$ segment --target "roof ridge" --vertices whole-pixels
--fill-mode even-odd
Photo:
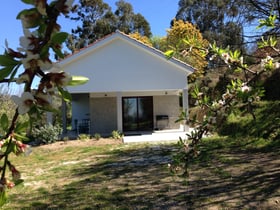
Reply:
[[[71,54],[69,55],[71,56],[80,52],[88,48],[89,48],[99,42],[111,36],[117,32],[113,32],[111,33],[106,35],[101,38],[98,39],[84,47],[76,50],[73,50],[75,51]]]

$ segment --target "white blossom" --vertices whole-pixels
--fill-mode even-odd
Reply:
[[[228,92],[224,93],[222,96],[223,100],[226,100],[231,97],[231,94]]]
[[[26,82],[30,82],[30,78],[28,74],[24,73],[25,74],[21,74],[16,81],[17,84],[21,84]]]
[[[225,62],[227,65],[230,59],[230,55],[227,53],[222,53],[221,58],[222,56],[222,58]]]
[[[267,56],[267,57],[261,60],[261,66],[264,67],[265,67],[265,66],[269,61],[273,61],[273,58],[271,56]]]
[[[24,92],[21,97],[16,96],[12,96],[12,100],[17,104],[18,108],[18,113],[20,114],[24,114],[28,112],[29,112],[30,108],[32,107],[34,103],[34,99],[33,95],[29,92]]]
[[[241,92],[248,92],[252,89],[250,87],[244,84],[243,84],[241,88]]]
[[[242,55],[240,58],[240,62],[242,66],[243,65],[244,59]]]
[[[31,61],[34,60],[38,60],[39,58],[39,54],[33,54],[32,52],[28,51],[27,50],[26,58],[23,58],[21,61],[25,69],[27,69],[31,68],[32,64],[31,66]]]
[[[25,28],[23,29],[24,35],[25,36],[21,36],[19,39],[20,43],[20,46],[22,47],[18,48],[18,51],[27,52],[25,51],[32,50],[34,48],[34,44],[33,46],[30,38],[32,37],[32,33],[27,29]]]
[[[31,40],[30,40],[26,37],[25,36],[21,36],[20,39],[20,44],[21,48],[18,48],[18,51],[25,52],[28,50],[31,50],[35,47],[31,45]]]
[[[209,59],[211,61],[215,59],[216,58],[216,54],[212,55]]]
[[[198,97],[202,97],[203,95],[202,91],[201,93],[200,91],[197,95]]]
[[[219,102],[218,104],[215,100],[212,104],[213,109],[214,108],[218,108],[219,106]]]
[[[53,66],[52,62],[50,60],[46,60],[44,61],[40,59],[38,61],[38,65],[41,69],[41,70],[45,71],[50,70]]]
[[[51,103],[51,99],[50,95],[40,92],[38,92],[35,96],[38,104],[43,105],[49,105]]]
[[[18,48],[18,51],[25,52],[29,50],[33,50],[34,49],[34,45],[32,45],[31,38],[36,36],[35,35],[33,31],[33,34],[29,29],[23,28],[23,30],[24,36],[21,36],[19,40],[20,40],[20,46],[22,47]]]
[[[221,100],[218,101],[219,105],[223,106],[224,104],[225,106],[225,101]]]
[[[63,74],[64,77],[61,79],[61,86],[67,86],[72,79],[71,75],[65,72]]]
[[[280,63],[279,62],[275,62],[274,66],[276,69],[280,68]]]
[[[22,26],[25,28],[26,28],[30,27],[29,18],[28,19],[25,15],[21,15],[20,18],[22,22]]]
[[[38,11],[41,15],[43,15],[47,16],[46,7],[46,2],[43,0],[37,0],[36,3],[36,7]]]

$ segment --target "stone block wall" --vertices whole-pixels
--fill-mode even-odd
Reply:
[[[154,96],[153,100],[154,102],[154,128],[161,129],[178,129],[180,128],[180,124],[175,122],[178,118],[180,114],[179,100],[179,96],[175,95],[164,95],[162,96]],[[157,115],[166,115],[170,118],[168,123],[164,120],[157,121],[156,118]]]

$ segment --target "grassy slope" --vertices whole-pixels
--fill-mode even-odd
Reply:
[[[266,101],[257,103],[255,106],[254,112],[256,116],[256,121],[253,120],[252,116],[248,114],[235,116],[233,115],[230,116],[228,122],[224,124],[224,125],[220,130],[220,134],[224,135],[237,136],[251,136],[258,137],[271,140],[276,139],[280,139],[280,101]]]
[[[176,144],[148,145],[103,145],[95,146],[87,141],[78,146],[73,146],[69,143],[62,146],[46,146],[33,148],[33,153],[26,157],[13,158],[13,162],[22,172],[25,182],[10,191],[9,203],[2,209],[172,209],[280,209],[280,139],[269,140],[266,136],[273,137],[268,130],[272,128],[276,131],[279,114],[279,102],[271,104],[266,103],[258,109],[257,114],[259,121],[254,125],[248,116],[243,116],[238,122],[234,116],[228,121],[233,135],[226,137],[215,137],[204,139],[201,148],[201,155],[192,165],[189,179],[170,175],[166,165],[171,161],[172,153],[176,151]],[[251,137],[257,132],[259,137]],[[244,135],[246,130],[251,135]]]
[[[2,209],[168,209],[172,208],[183,209],[206,209],[213,208],[219,209],[226,208],[235,209],[250,208],[255,209],[280,207],[278,203],[280,198],[280,166],[279,153],[280,146],[278,141],[269,142],[262,139],[237,139],[216,137],[218,138],[205,139],[201,147],[202,151],[201,155],[192,166],[189,179],[173,176],[168,172],[167,165],[171,160],[171,155],[176,149],[175,144],[150,145],[109,145],[87,147],[86,140],[84,146],[75,147],[70,144],[59,148],[38,147],[33,149],[33,153],[27,157],[23,156],[15,160],[23,174],[25,180],[24,184],[18,186],[9,192],[11,201]]]

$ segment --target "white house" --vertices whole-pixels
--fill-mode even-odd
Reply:
[[[90,122],[90,134],[98,133],[104,135],[109,134],[114,130],[126,133],[131,133],[147,131],[151,131],[159,129],[178,129],[181,125],[175,122],[181,112],[179,100],[181,92],[183,97],[182,105],[184,110],[188,110],[188,91],[187,76],[192,73],[194,69],[191,66],[176,59],[167,59],[163,53],[136,40],[121,32],[117,31],[64,59],[59,64],[64,70],[72,75],[77,75],[84,76],[89,78],[89,82],[81,86],[69,87],[68,91],[72,94],[72,121],[73,128],[82,129],[79,125]]]

